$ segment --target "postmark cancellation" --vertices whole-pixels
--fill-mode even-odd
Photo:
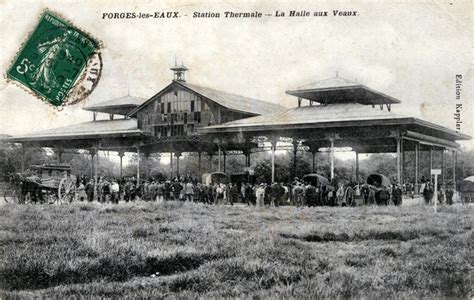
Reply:
[[[99,41],[49,10],[45,10],[42,15],[37,25],[21,48],[7,72],[7,78],[11,81],[18,83],[32,93],[55,107],[60,107],[67,102],[76,103],[85,98],[97,84],[100,77],[102,66]]]

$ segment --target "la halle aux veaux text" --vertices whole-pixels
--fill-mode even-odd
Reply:
[[[281,11],[277,10],[274,14],[270,13],[266,14],[257,11],[251,12],[234,12],[230,11],[220,12],[193,12],[192,17],[195,18],[249,18],[276,17],[325,17],[332,16],[337,17],[354,16],[358,16],[358,11],[335,10],[327,11],[313,11],[299,10]],[[159,11],[155,12],[106,12],[102,13],[102,19],[167,19],[180,18],[182,15],[177,11]]]

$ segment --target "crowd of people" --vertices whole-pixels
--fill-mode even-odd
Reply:
[[[152,178],[139,182],[134,177],[119,180],[112,178],[100,177],[95,188],[93,179],[88,180],[83,176],[78,179],[77,193],[79,201],[92,201],[96,200],[102,203],[117,203],[121,200],[127,202],[138,200],[162,202],[167,201],[187,201],[211,204],[233,204],[238,202],[259,207],[268,206],[293,205],[298,206],[345,206],[368,205],[402,205],[402,194],[414,194],[414,186],[409,184],[402,185],[398,184],[389,187],[379,188],[365,183],[361,184],[349,183],[339,183],[334,186],[330,185],[315,185],[296,178],[291,183],[275,182],[268,184],[264,183],[254,184],[247,182],[202,184],[193,177],[189,176],[177,177],[171,179],[159,178]],[[433,198],[432,185],[428,182],[421,185],[420,191],[428,205]],[[452,204],[452,193],[448,190],[446,194],[447,204]],[[441,189],[439,199],[443,199],[443,192]]]

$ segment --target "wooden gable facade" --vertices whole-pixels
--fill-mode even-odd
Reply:
[[[133,116],[137,118],[138,128],[146,134],[157,138],[187,136],[197,135],[197,129],[208,126],[220,124],[257,115],[253,113],[240,112],[232,110],[198,93],[178,82],[174,81],[139,107],[129,113],[129,116]]]

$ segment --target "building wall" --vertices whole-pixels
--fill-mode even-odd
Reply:
[[[246,117],[250,115],[232,112],[212,101],[205,99],[194,93],[189,92],[179,87],[173,87],[171,90],[157,98],[143,109],[137,113],[138,127],[145,132],[157,137],[173,136],[194,135],[197,128],[230,121]]]

